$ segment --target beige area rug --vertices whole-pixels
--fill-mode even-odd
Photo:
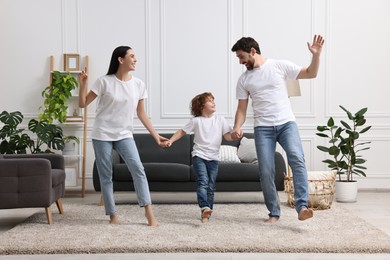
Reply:
[[[118,205],[118,212],[123,224],[119,225],[110,225],[102,207],[95,205],[77,205],[64,203],[65,215],[58,214],[56,208],[53,209],[53,225],[46,224],[46,218],[44,212],[34,214],[23,223],[4,233],[0,237],[0,254],[61,254],[84,253],[135,253],[146,252],[150,253],[177,252],[238,252],[299,253],[390,253],[390,237],[386,234],[344,208],[340,204],[334,203],[331,209],[320,211],[315,211],[315,218],[303,222],[298,221],[296,211],[285,204],[282,205],[282,217],[275,226],[262,223],[268,214],[264,204],[256,203],[226,204],[215,204],[213,216],[208,224],[202,224],[199,219],[200,212],[196,204],[154,204],[154,211],[161,225],[159,228],[148,227],[141,208],[136,205]]]

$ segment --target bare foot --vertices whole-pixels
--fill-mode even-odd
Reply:
[[[209,218],[211,215],[213,211],[209,208],[207,207],[201,211],[201,218],[207,218],[205,217]]]
[[[268,219],[263,223],[270,224],[275,224],[279,219],[279,217],[269,217],[269,219]]]
[[[112,214],[111,216],[110,214],[110,224],[120,224],[120,222],[118,216],[116,214]]]
[[[298,215],[298,219],[302,221],[306,220],[307,219],[312,218],[314,214],[313,210],[309,208],[302,208],[299,213]]]
[[[207,217],[203,217],[205,218],[201,218],[201,222],[204,223],[205,223],[209,222],[209,218]]]
[[[148,222],[148,226],[154,227],[158,227],[159,225],[159,224],[156,219],[153,213],[151,205],[147,205],[146,207],[145,205],[145,217],[146,217]]]

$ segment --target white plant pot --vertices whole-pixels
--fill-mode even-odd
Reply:
[[[62,152],[63,155],[75,155],[76,153],[76,143],[72,141],[70,142],[66,142],[64,146],[64,148]]]
[[[349,182],[340,181],[336,181],[335,185],[336,189],[336,201],[339,202],[344,202],[348,203],[357,201],[357,192],[358,190],[357,181]]]

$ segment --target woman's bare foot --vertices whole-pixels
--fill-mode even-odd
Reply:
[[[263,223],[270,224],[275,224],[279,219],[279,217],[269,217],[269,219],[268,219]]]
[[[313,210],[309,208],[302,208],[299,213],[298,215],[298,219],[302,221],[306,220],[307,219],[312,218],[314,214]]]
[[[159,224],[156,219],[153,213],[152,207],[151,205],[147,205],[146,207],[145,205],[145,217],[147,218],[148,222],[148,226],[157,227],[159,226]]]
[[[116,214],[112,214],[111,216],[110,214],[110,224],[120,224],[120,222],[118,216]]]

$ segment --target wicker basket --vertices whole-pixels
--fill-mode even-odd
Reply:
[[[330,208],[332,203],[335,192],[335,187],[336,171],[312,171],[308,173],[309,197],[308,206],[311,208],[321,210]],[[291,207],[295,207],[294,200],[294,189],[292,173],[290,166],[288,172],[284,179],[285,192],[287,193],[287,201]]]

